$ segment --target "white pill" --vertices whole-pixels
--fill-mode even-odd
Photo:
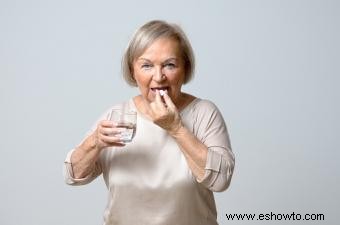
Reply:
[[[164,90],[161,90],[159,91],[161,96],[164,96],[165,92]]]

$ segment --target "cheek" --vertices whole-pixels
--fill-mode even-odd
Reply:
[[[143,76],[143,75],[140,71],[135,69],[134,72],[134,78],[136,81],[138,86],[140,87],[144,85],[145,81],[145,76]]]
[[[137,83],[140,88],[147,88],[149,84],[148,78],[147,80],[145,77],[142,77],[136,76],[136,78],[135,78]]]
[[[149,94],[149,87],[150,81],[149,77],[143,74],[137,72],[136,74],[135,72],[135,79],[138,87],[140,91],[143,96],[148,96]]]
[[[171,82],[170,80],[171,84],[172,84],[178,87],[179,87],[184,83],[184,79],[185,77],[184,73],[181,72],[172,77]]]

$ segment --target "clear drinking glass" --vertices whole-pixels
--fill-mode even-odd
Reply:
[[[122,128],[127,128],[118,135],[121,137],[121,141],[125,143],[131,142],[135,135],[136,131],[137,112],[129,109],[122,108],[115,108],[111,110],[111,114],[109,115],[109,119],[112,121],[116,122],[118,124],[117,127]]]

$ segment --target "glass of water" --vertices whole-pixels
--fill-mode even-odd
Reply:
[[[135,135],[136,131],[137,112],[130,109],[124,108],[115,108],[111,110],[111,114],[109,115],[109,119],[114,122],[117,123],[117,127],[121,128],[125,128],[125,130],[120,133],[119,136],[121,137],[121,141],[125,143],[131,142]]]

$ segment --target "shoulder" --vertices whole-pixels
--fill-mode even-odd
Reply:
[[[189,121],[193,121],[194,123],[201,124],[207,122],[205,123],[209,123],[212,121],[219,121],[223,120],[223,117],[218,108],[212,101],[206,99],[196,98],[190,103],[186,109],[181,112],[181,114],[182,118]]]
[[[191,103],[190,108],[187,112],[182,118],[186,126],[191,129],[195,136],[199,138],[202,142],[206,141],[208,136],[223,133],[226,129],[226,125],[223,117],[221,113],[215,103],[210,100],[197,98]]]
[[[205,113],[209,112],[218,111],[218,107],[210,100],[198,98],[197,98],[192,102],[191,107],[194,112],[201,113]]]

